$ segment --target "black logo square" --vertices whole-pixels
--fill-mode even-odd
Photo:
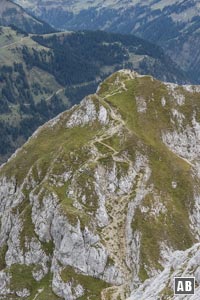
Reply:
[[[195,291],[195,278],[193,277],[175,277],[174,280],[174,294],[177,295],[194,295]]]

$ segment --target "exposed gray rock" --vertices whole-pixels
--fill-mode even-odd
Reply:
[[[32,193],[30,195],[30,201],[32,205],[32,221],[35,226],[35,231],[41,241],[49,242],[51,239],[51,231],[50,233],[51,228],[51,224],[54,217],[55,210],[58,204],[58,200],[57,196],[53,193],[49,193],[44,197],[42,198],[42,202],[40,203],[39,199],[39,195],[34,195],[36,194]],[[42,191],[39,192],[42,193]]]
[[[54,276],[52,284],[53,291],[59,296],[65,299],[66,300],[74,300],[79,298],[84,295],[84,291],[83,287],[79,284],[75,285],[71,282],[64,283],[61,278],[59,273],[54,273]]]
[[[24,289],[20,291],[16,291],[17,296],[19,296],[21,298],[25,298],[29,296],[30,296],[30,291],[28,289]]]
[[[192,248],[185,251],[175,251],[171,256],[169,263],[166,265],[164,270],[159,274],[152,278],[147,280],[137,289],[132,293],[131,297],[126,300],[147,300],[145,299],[152,300],[159,299],[159,295],[165,287],[170,287],[173,291],[174,277],[191,277],[191,273],[195,275],[196,281],[198,283],[198,287],[195,292],[195,295],[186,295],[178,296],[166,295],[166,300],[180,300],[178,299],[187,300],[198,300],[199,298],[200,289],[199,285],[200,283],[199,279],[200,265],[200,244],[195,244]]]
[[[196,159],[199,159],[200,147],[200,125],[196,120],[195,116],[193,116],[192,125],[187,125],[182,131],[179,127],[179,129],[173,132],[169,132],[165,133],[163,131],[163,141],[169,148],[170,149],[177,154],[182,157],[189,160],[191,162]]]
[[[10,293],[9,282],[10,284],[10,277],[6,272],[2,271],[0,273],[0,295],[6,296],[6,295]]]
[[[196,236],[197,240],[200,240],[200,195],[196,195],[194,196],[195,198],[195,202],[192,213],[190,215],[191,225],[192,231],[196,233]]]
[[[9,267],[10,266],[14,264],[22,264],[24,263],[24,259],[23,252],[20,245],[20,234],[22,230],[22,222],[20,219],[19,215],[15,215],[17,216],[13,217],[13,225],[11,229],[7,243],[8,247],[8,249],[5,256],[6,263]]]
[[[78,108],[75,109],[66,125],[68,127],[66,128],[71,128],[79,126],[84,126],[98,119],[101,124],[107,124],[108,122],[108,115],[107,111],[104,106],[100,106],[97,111],[97,109],[94,102],[91,98],[91,96],[89,96],[82,100],[82,101]]]
[[[60,215],[56,215],[52,223],[52,227],[51,231],[55,244],[55,255],[58,261],[59,261],[65,266],[69,265],[78,269],[84,273],[93,276],[100,276],[104,271],[106,264],[108,255],[105,248],[101,244],[99,241],[99,237],[95,235],[86,228],[85,232],[81,232],[80,224],[78,221],[76,226],[72,226],[67,220]]]

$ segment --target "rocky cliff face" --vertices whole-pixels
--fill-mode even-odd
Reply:
[[[196,86],[180,86],[162,83],[149,76],[141,76],[136,73],[124,70],[114,74],[101,84],[96,94],[88,96],[77,106],[61,114],[38,129],[25,145],[0,169],[0,225],[0,299],[63,299],[67,300],[84,299],[120,300],[131,299],[178,299],[173,296],[173,275],[194,275],[196,279],[196,291],[199,292],[200,275],[199,260],[200,219],[199,210],[200,200],[199,180],[199,122],[200,110],[198,105],[200,88]],[[198,299],[198,292],[195,296],[181,299]]]

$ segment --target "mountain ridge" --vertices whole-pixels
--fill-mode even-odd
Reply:
[[[181,251],[183,265],[180,269],[179,261],[173,264],[174,272],[187,275],[195,274],[199,290],[199,266],[195,264],[199,257],[198,246],[200,237],[199,226],[199,185],[200,177],[198,172],[200,139],[197,134],[199,126],[199,110],[197,104],[199,97],[199,86],[182,86],[160,82],[149,76],[143,76],[128,70],[123,70],[112,75],[101,84],[96,93],[85,98],[80,104],[63,113],[39,129],[29,140],[0,170],[1,254],[5,261],[2,267],[0,285],[5,287],[2,296],[19,298],[23,296],[31,300],[36,296],[41,300],[49,297],[68,300],[81,298],[86,299],[126,299],[132,294],[132,298],[141,296],[144,291],[146,299],[152,297],[148,289],[149,279],[158,284],[163,280],[163,289],[158,289],[159,297],[166,299],[172,299],[173,288],[172,281],[166,282],[163,272],[177,250]],[[184,268],[184,264],[190,257],[189,253],[193,255],[193,269]],[[198,295],[186,299],[198,299]],[[35,256],[33,249],[38,249]],[[53,282],[49,288],[50,278]],[[15,221],[9,224],[10,218]]]

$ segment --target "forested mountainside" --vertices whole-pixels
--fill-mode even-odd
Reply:
[[[52,0],[17,0],[21,5],[36,15],[58,28],[75,30],[90,29],[94,30],[99,29],[109,31],[125,33],[132,33],[159,45],[163,47],[163,50],[186,72],[192,81],[200,83],[200,39],[199,35],[200,25],[200,4],[198,0],[132,0],[128,1],[124,0],[111,0],[107,1],[99,0],[90,1],[74,0],[60,0],[56,1]]]
[[[24,32],[29,33],[37,33],[44,34],[46,33],[55,32],[55,31],[50,25],[45,22],[40,20],[26,12],[22,7],[13,2],[9,0],[1,0],[0,5],[0,25],[3,26],[8,26],[12,25],[15,28]]]
[[[80,299],[123,300],[127,299],[136,300],[158,299],[173,300],[177,299],[173,292],[173,276],[196,276],[196,296],[181,296],[185,300],[198,300],[200,291],[200,231],[199,201],[200,197],[200,175],[199,171],[200,153],[200,111],[199,104],[200,86],[182,86],[158,81],[150,76],[141,76],[134,72],[123,70],[112,75],[99,86],[97,93],[86,97],[80,104],[61,114],[38,129],[25,145],[15,153],[9,161],[0,168],[0,269],[0,299],[55,300],[61,299],[70,300]]]
[[[111,73],[124,67],[134,68],[142,73],[149,73],[160,79],[176,82],[186,82],[186,77],[182,72],[163,52],[160,48],[133,36],[125,36],[100,32],[82,32],[74,33],[70,32],[42,35],[29,35],[18,30],[8,27],[0,27],[0,131],[0,162],[5,161],[15,149],[21,145],[33,132],[37,127],[67,108],[80,101],[85,95],[95,92],[98,84],[103,78]]]

